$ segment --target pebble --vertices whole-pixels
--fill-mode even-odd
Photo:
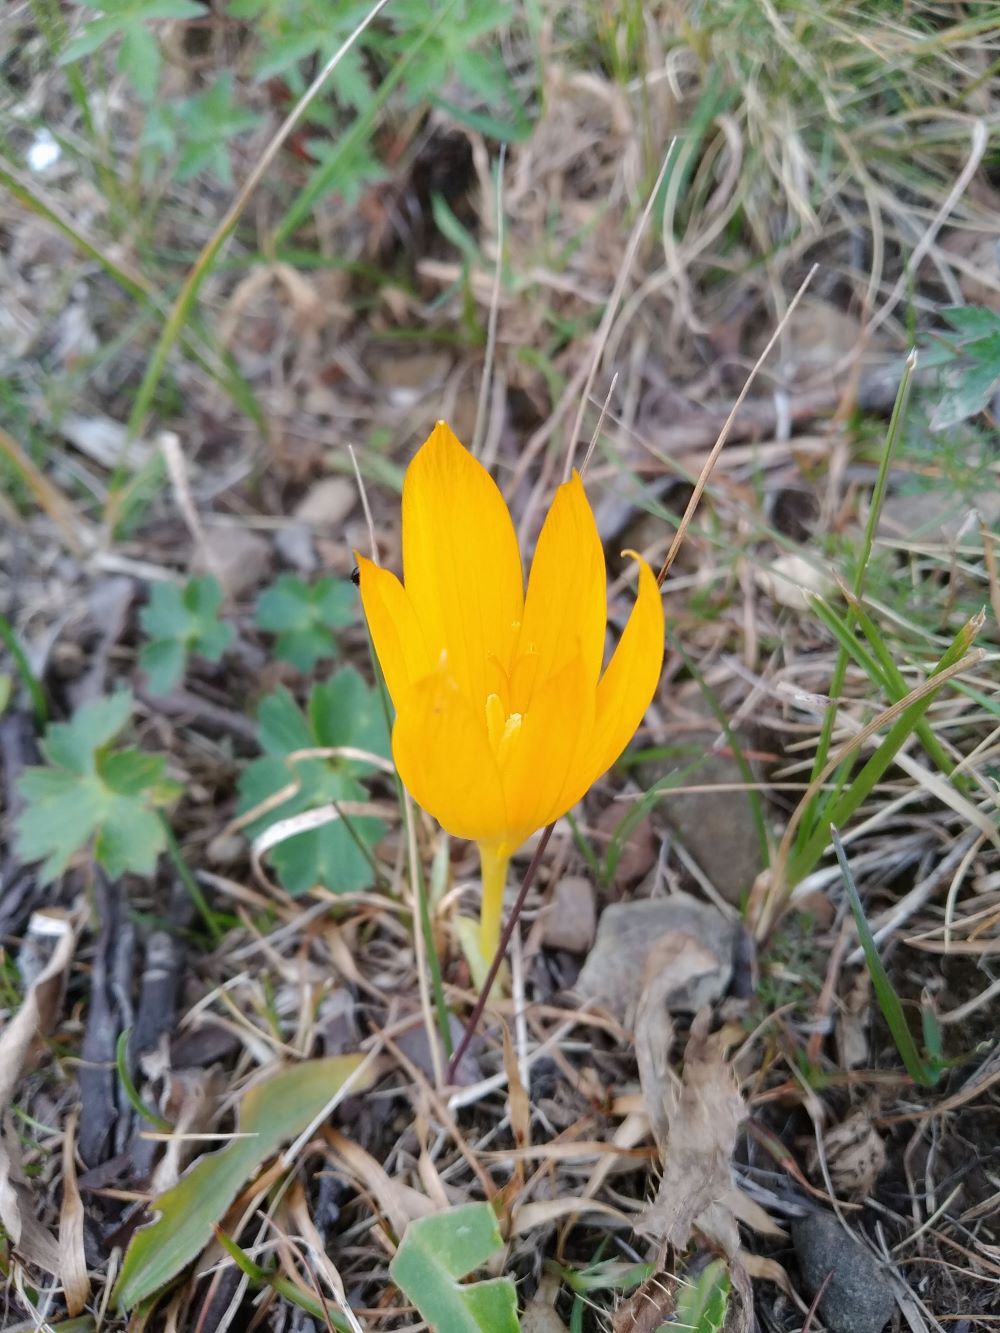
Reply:
[[[891,1285],[876,1258],[868,1248],[847,1233],[835,1215],[828,1212],[812,1212],[792,1222],[792,1239],[805,1287],[810,1297],[817,1293],[828,1273],[831,1277],[819,1305],[819,1312],[830,1333],[880,1333],[897,1308]]]

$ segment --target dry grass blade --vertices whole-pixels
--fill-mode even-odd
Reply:
[[[78,534],[88,532],[88,527],[71,503],[38,467],[19,443],[5,430],[0,427],[0,455],[4,456],[14,470],[21,478],[39,505],[51,518],[68,550],[78,557],[85,553]]]
[[[814,264],[803,281],[751,370],[702,468],[657,578],[657,583],[662,584],[676,557],[721,452],[742,406],[760,370],[779,339],[812,280],[819,266]]]
[[[660,193],[661,186],[675,155],[678,142],[674,138],[669,146],[644,208],[632,231],[609,299],[592,343],[588,368],[581,392],[576,416],[568,438],[563,480],[569,481],[572,470],[572,463],[587,406],[603,353],[609,337],[634,260],[647,224]]]

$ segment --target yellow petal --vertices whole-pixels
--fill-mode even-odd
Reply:
[[[402,508],[404,582],[434,662],[445,651],[448,670],[470,702],[481,708],[496,676],[489,659],[498,661],[503,672],[509,671],[523,608],[523,580],[515,530],[499,489],[487,472],[460,443],[444,422],[439,422],[408,467],[404,482]]]
[[[430,672],[434,664],[430,658],[422,630],[417,620],[409,597],[396,575],[354,552],[360,574],[360,594],[376,654],[380,663],[393,704],[398,710],[401,700],[410,686]]]
[[[606,576],[604,554],[592,511],[579,475],[575,471],[571,480],[558,489],[539,536],[530,573],[510,699],[511,710],[525,711],[530,703],[530,690],[543,688],[545,681],[563,669],[573,658],[580,654],[585,679],[594,687],[600,674],[606,627]],[[537,665],[529,672],[524,661],[537,657]]]
[[[596,779],[609,769],[629,743],[654,695],[661,671],[664,649],[664,618],[660,590],[648,563],[633,552],[625,552],[635,558],[639,566],[639,585],[637,599],[613,656],[597,687],[594,729],[578,774],[585,781],[577,790],[564,792],[569,809]]]
[[[454,836],[485,842],[502,842],[508,825],[498,767],[487,738],[485,708],[474,710],[452,679],[440,670],[411,686],[399,700],[392,738],[393,755],[399,775],[417,803]]]
[[[522,716],[515,735],[510,736],[501,754],[500,767],[510,829],[509,842],[513,849],[533,832],[564,813],[570,803],[561,804],[563,792],[573,785],[573,776],[585,756],[585,749],[593,730],[594,684],[588,680],[580,653],[536,688],[530,707]]]

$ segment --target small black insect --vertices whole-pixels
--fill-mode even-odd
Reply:
[[[350,577],[352,583],[356,586],[360,586],[360,570],[358,566],[355,566],[352,570]]]

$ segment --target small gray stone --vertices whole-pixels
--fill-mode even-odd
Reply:
[[[581,876],[564,876],[557,882],[551,901],[545,911],[542,929],[542,938],[545,946],[564,950],[576,954],[586,953],[593,943],[596,929],[596,909],[594,888],[589,880]]]
[[[328,531],[335,528],[345,520],[354,508],[358,498],[358,492],[355,483],[343,477],[326,477],[316,482],[295,508],[294,518],[301,523]]]
[[[692,978],[685,997],[677,996],[671,1006],[679,1011],[692,1012],[721,998],[730,982],[737,925],[713,906],[682,892],[667,898],[627,902],[610,906],[601,914],[595,946],[586,960],[575,988],[584,999],[598,1000],[623,1020],[634,1012],[643,987],[646,963],[656,943],[668,935],[689,937],[706,955],[713,954],[719,963],[717,969],[700,969],[697,978]]]
[[[212,527],[206,531],[204,548],[196,561],[197,572],[209,572],[216,575],[225,593],[232,598],[238,598],[256,589],[271,571],[273,560],[271,544],[267,539],[248,529],[237,526]]]
[[[896,1303],[891,1286],[876,1258],[867,1247],[849,1235],[833,1213],[813,1212],[792,1221],[792,1239],[805,1287],[810,1297],[816,1294],[829,1273],[830,1279],[819,1305],[819,1312],[831,1333],[880,1333],[895,1311]]]
[[[309,574],[317,569],[318,562],[313,543],[313,535],[311,527],[304,523],[293,523],[276,530],[274,536],[275,547],[285,561],[304,573]]]

